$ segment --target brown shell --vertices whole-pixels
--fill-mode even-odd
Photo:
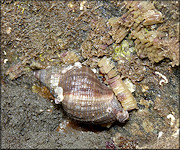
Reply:
[[[35,74],[37,78],[38,78],[43,82],[50,86],[51,81],[51,75],[55,76],[59,75],[59,82],[58,87],[62,87],[64,99],[63,98],[62,105],[63,107],[68,116],[69,116],[73,119],[80,121],[89,122],[97,124],[106,124],[114,122],[116,120],[123,122],[128,118],[128,113],[123,110],[121,105],[117,99],[116,98],[112,90],[100,82],[96,76],[92,71],[90,68],[83,66],[81,67],[74,67],[63,74],[60,70],[51,68],[46,70],[42,70]]]

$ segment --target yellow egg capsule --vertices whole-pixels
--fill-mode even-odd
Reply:
[[[107,74],[107,81],[111,87],[113,91],[117,97],[117,98],[121,103],[121,104],[124,109],[125,110],[129,111],[133,109],[137,109],[137,103],[135,99],[130,91],[126,85],[121,79],[119,75],[117,75],[117,72],[115,66],[111,61],[109,58],[105,57],[99,61],[98,66],[100,67],[100,71],[103,73]],[[112,69],[109,69],[110,68]]]

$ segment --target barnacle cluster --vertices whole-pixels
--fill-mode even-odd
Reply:
[[[148,57],[151,61],[152,63],[156,62],[156,63],[164,59],[165,58],[169,58],[172,62],[172,66],[179,65],[179,57],[178,52],[179,54],[178,43],[179,41],[177,37],[172,38],[168,38],[162,31],[158,30],[156,25],[153,24],[162,23],[163,21],[163,16],[160,11],[159,11],[155,8],[153,3],[148,1],[128,1],[126,2],[125,3],[125,8],[129,10],[128,11],[120,17],[114,17],[109,19],[107,23],[111,26],[111,30],[108,32],[112,37],[116,43],[120,43],[129,33],[129,38],[135,40],[135,46],[137,54],[141,58],[146,58]]]
[[[135,30],[139,31],[143,26],[144,25],[151,25],[153,24],[162,22],[162,14],[158,11],[156,10],[154,6],[151,2],[141,1],[127,1],[126,3],[125,1],[125,6],[128,10],[128,12],[124,14],[120,17],[116,17],[112,18],[109,19],[109,24],[112,28],[110,32],[109,30],[109,33],[116,42],[116,43],[120,43],[129,32],[131,30]]]
[[[142,28],[141,30],[137,32],[136,30],[132,31],[131,34],[132,38],[135,39],[135,45],[137,52],[138,56],[140,56],[140,58],[144,58],[148,57],[152,62],[156,62],[156,63],[164,59],[164,58],[168,58],[171,59],[172,63],[171,62],[172,66],[178,66],[179,64],[179,46],[178,39],[174,38],[172,38],[170,39],[165,37],[166,35],[159,31],[149,31],[145,28]]]

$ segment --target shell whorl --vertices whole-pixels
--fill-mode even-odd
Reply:
[[[128,118],[128,114],[124,110],[111,89],[100,82],[96,76],[89,67],[82,66],[80,67],[74,66],[76,67],[72,67],[66,71],[62,71],[65,69],[50,68],[38,71],[34,75],[43,82],[49,87],[54,89],[55,93],[59,96],[63,93],[63,98],[62,103],[63,108],[67,114],[69,116],[73,119],[80,121],[89,122],[97,124],[106,124],[114,122],[116,120],[123,122]],[[63,92],[56,89],[63,89]],[[61,92],[60,94],[57,92]]]

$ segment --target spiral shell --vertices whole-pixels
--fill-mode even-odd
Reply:
[[[53,89],[54,94],[56,97],[55,103],[62,103],[63,108],[69,117],[76,120],[85,122],[89,123],[100,124],[110,124],[117,120],[120,122],[124,122],[129,116],[127,111],[124,111],[121,105],[114,94],[112,90],[108,87],[101,83],[91,69],[88,67],[75,64],[76,65],[65,68],[57,68],[53,67],[37,71],[34,73],[37,78],[44,83],[51,89]]]

